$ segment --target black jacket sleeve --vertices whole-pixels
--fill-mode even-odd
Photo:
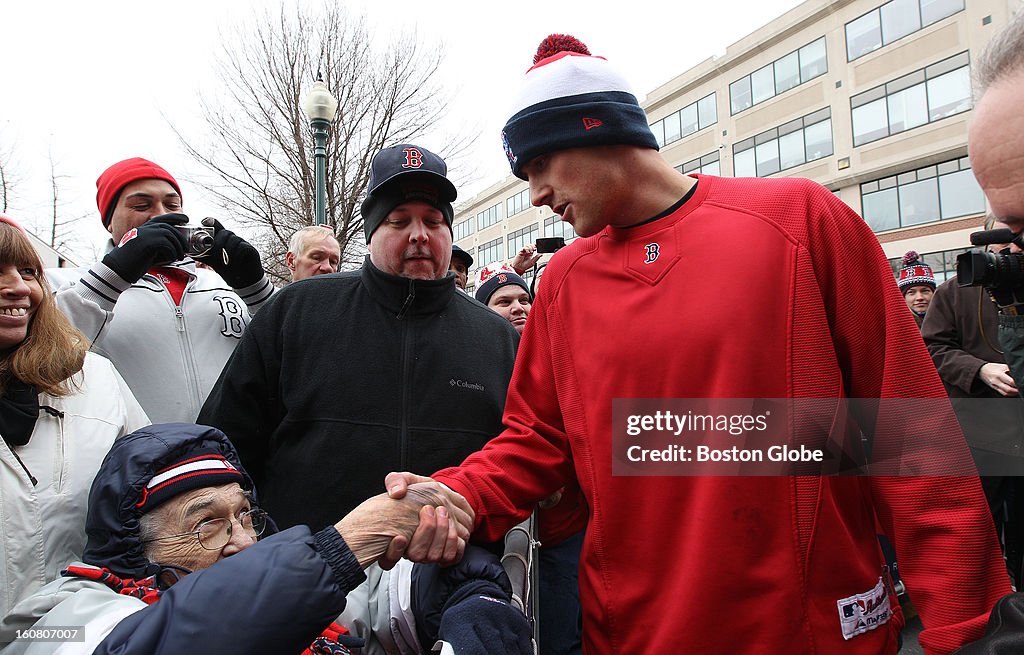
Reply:
[[[285,413],[280,395],[281,344],[279,339],[278,314],[280,308],[279,293],[253,318],[220,375],[198,416],[197,423],[218,428],[227,435],[236,449],[243,465],[259,489],[269,452],[271,438]]]
[[[305,526],[297,526],[259,542],[253,546],[206,569],[188,575],[162,594],[158,602],[125,618],[94,651],[94,655],[180,655],[184,653],[216,653],[220,655],[276,655],[301,652],[344,610],[346,594],[366,579],[354,555],[332,525],[313,536]]]

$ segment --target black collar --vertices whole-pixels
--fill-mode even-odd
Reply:
[[[436,314],[446,308],[453,297],[456,289],[454,274],[449,272],[443,278],[432,280],[415,280],[393,275],[383,272],[373,265],[368,254],[361,270],[361,280],[371,297],[399,319],[408,316],[420,316]]]

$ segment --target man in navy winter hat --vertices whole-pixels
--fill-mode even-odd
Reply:
[[[519,336],[507,321],[456,290],[455,276],[448,271],[452,250],[451,216],[456,193],[443,159],[420,145],[400,144],[383,149],[372,160],[367,196],[361,206],[369,252],[360,270],[310,278],[282,289],[248,330],[200,413],[200,422],[219,427],[232,439],[247,470],[253,475],[266,508],[282,526],[304,524],[320,529],[379,489],[379,481],[393,467],[455,465],[498,432]]]
[[[474,510],[474,535],[493,539],[529,514],[537,503],[562,486],[579,483],[590,515],[579,570],[584,650],[592,655],[634,652],[749,652],[756,632],[758,652],[895,654],[899,614],[881,571],[876,524],[890,537],[925,627],[920,640],[927,650],[948,653],[981,634],[990,609],[1010,588],[988,507],[943,388],[875,235],[861,218],[826,188],[803,178],[744,178],[681,174],[657,149],[648,118],[621,75],[572,36],[552,35],[541,44],[502,132],[511,172],[529,182],[532,204],[548,206],[581,237],[552,256],[532,310],[507,401],[505,430],[459,466],[433,473],[439,492],[460,494]],[[829,454],[826,468],[842,463],[836,451],[853,452],[870,433],[874,455],[922,446],[921,433],[935,457],[912,451],[915,477],[888,476],[893,460],[872,461],[872,477],[808,475],[805,467],[786,475],[734,475],[737,468],[657,456],[682,445],[692,453],[700,439],[667,431],[638,447],[624,419],[647,419],[654,412],[634,399],[660,399],[659,413],[674,399],[869,398],[888,401],[877,411],[844,413],[844,402],[835,402],[825,415],[770,431],[780,447],[791,439]],[[758,245],[744,254],[743,275],[724,284],[715,275],[723,262],[714,244],[737,234]],[[421,476],[397,472],[384,482],[393,496]],[[921,411],[909,432],[898,402],[910,398]],[[744,630],[722,630],[721,608],[742,619]],[[677,413],[719,413],[696,401],[674,406]],[[741,593],[753,579],[759,592]]]

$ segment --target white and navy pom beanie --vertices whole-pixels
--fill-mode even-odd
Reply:
[[[934,289],[936,288],[936,281],[931,268],[920,259],[918,253],[914,251],[908,251],[904,256],[902,262],[902,267],[899,273],[898,286],[904,297],[911,287],[922,285],[926,285]]]
[[[633,145],[658,150],[658,145],[648,123],[646,115],[626,81],[603,57],[592,56],[586,46],[573,36],[552,33],[541,43],[513,105],[513,114],[504,127],[502,135],[504,148],[513,172],[518,178],[527,179],[521,170],[524,165],[537,156],[562,149],[608,145]]]

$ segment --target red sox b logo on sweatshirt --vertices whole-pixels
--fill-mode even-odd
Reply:
[[[243,306],[236,297],[227,295],[215,295],[213,299],[220,305],[220,315],[222,322],[220,331],[223,336],[236,339],[241,339],[243,333],[247,323],[247,318],[243,311]]]
[[[650,264],[656,261],[660,254],[660,248],[659,243],[655,242],[645,245],[646,255],[644,262],[646,264]]]
[[[405,148],[403,151],[407,160],[402,165],[403,168],[420,168],[423,164],[421,152],[415,148]]]

